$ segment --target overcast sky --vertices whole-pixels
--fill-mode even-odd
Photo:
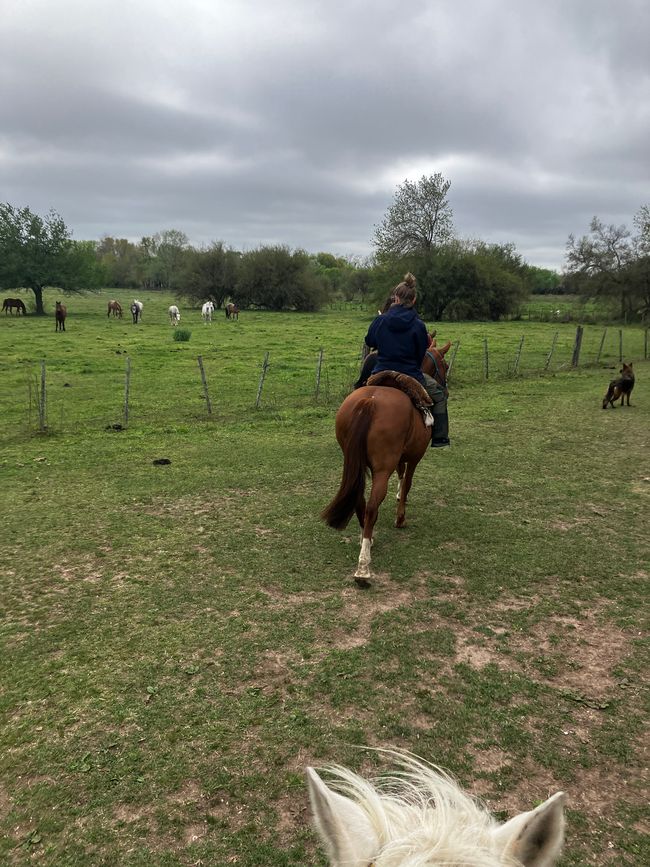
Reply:
[[[77,239],[98,239],[105,234],[132,239],[171,228],[184,231],[195,245],[218,240],[243,251],[268,242],[359,257],[372,253],[372,237],[400,182],[441,171],[451,182],[450,197],[457,235],[514,244],[530,264],[561,268],[568,234],[585,234],[592,216],[631,226],[634,213],[650,199],[650,2],[643,0],[297,0],[4,0],[0,22],[0,200],[44,214],[51,208],[59,212]]]

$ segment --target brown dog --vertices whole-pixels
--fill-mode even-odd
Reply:
[[[606,409],[609,403],[613,409],[615,400],[621,399],[621,406],[623,406],[627,396],[627,405],[630,406],[630,395],[634,387],[635,379],[632,363],[628,364],[624,363],[619,373],[623,374],[620,378],[610,382],[607,392],[603,400],[603,409]]]

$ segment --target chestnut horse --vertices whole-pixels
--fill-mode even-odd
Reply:
[[[122,319],[123,312],[121,304],[116,300],[110,300],[108,303],[108,308],[107,317],[110,317],[112,313],[114,318],[118,318]]]
[[[228,303],[225,307],[225,313],[227,319],[238,319],[239,312],[239,308],[237,304],[233,303]]]
[[[369,588],[372,537],[380,506],[385,498],[390,477],[397,470],[399,481],[396,527],[404,527],[406,502],[416,467],[426,452],[431,438],[431,431],[407,395],[396,388],[381,386],[364,386],[355,390],[345,399],[336,416],[336,436],[344,456],[343,474],[338,493],[320,515],[328,525],[336,529],[344,529],[355,511],[362,530],[361,547],[355,579],[361,588]],[[372,480],[369,500],[365,500],[366,469],[370,470]]]
[[[21,299],[11,298],[5,298],[2,307],[6,316],[8,312],[13,316],[13,309],[17,309],[17,315],[26,315],[27,311],[24,303]]]
[[[65,321],[67,314],[67,307],[60,302],[58,300],[55,304],[55,331],[65,331]]]

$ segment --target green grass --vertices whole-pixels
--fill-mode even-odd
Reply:
[[[373,551],[374,587],[361,594],[350,580],[358,554],[358,530],[334,533],[317,516],[338,486],[341,459],[333,435],[333,413],[355,371],[368,315],[334,310],[310,316],[242,312],[240,321],[202,325],[199,312],[180,308],[193,333],[190,345],[175,345],[165,314],[172,297],[145,294],[143,325],[105,320],[105,295],[70,299],[66,334],[55,334],[52,319],[0,320],[2,432],[2,664],[0,782],[0,863],[58,865],[297,865],[325,863],[311,831],[302,771],[306,764],[335,760],[369,772],[383,763],[357,746],[399,746],[446,766],[501,815],[528,808],[560,787],[568,792],[570,811],[565,864],[645,864],[642,728],[647,719],[647,693],[643,684],[648,548],[650,364],[639,361],[631,408],[603,411],[599,404],[612,370],[590,366],[568,371],[574,326],[560,326],[557,362],[547,376],[536,373],[556,326],[530,323],[440,325],[438,337],[460,339],[450,404],[453,449],[428,454],[416,474],[404,531],[393,529],[393,494],[382,507]],[[40,358],[46,358],[49,394],[48,433],[41,436],[27,386],[38,378]],[[105,429],[121,420],[126,356],[132,363],[132,405],[128,430]],[[522,332],[530,351],[523,378],[507,372]],[[481,382],[482,337],[495,349],[494,378]],[[215,413],[207,418],[196,355],[203,355]],[[630,329],[623,334],[636,360],[643,357],[643,332]],[[260,411],[254,408],[264,352],[271,355]],[[317,350],[326,348],[321,395],[314,396]],[[604,363],[615,365],[617,336]]]

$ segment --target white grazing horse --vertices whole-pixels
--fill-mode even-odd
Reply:
[[[142,319],[143,303],[135,298],[133,302],[130,307],[132,315],[134,324],[136,324]]]
[[[202,304],[202,312],[203,322],[207,323],[212,321],[212,314],[214,310],[214,303],[210,300]]]
[[[168,309],[168,313],[170,318],[170,322],[174,327],[179,323],[180,319],[180,313],[179,309],[176,305],[171,305]]]
[[[564,835],[564,793],[557,793],[531,811],[519,814],[501,825],[446,774],[408,755],[395,754],[403,768],[394,776],[380,783],[370,782],[337,765],[324,769],[334,780],[334,788],[330,788],[312,768],[307,769],[309,792],[316,828],[327,850],[332,867],[431,867],[435,865],[475,867],[550,867],[560,858]]]

